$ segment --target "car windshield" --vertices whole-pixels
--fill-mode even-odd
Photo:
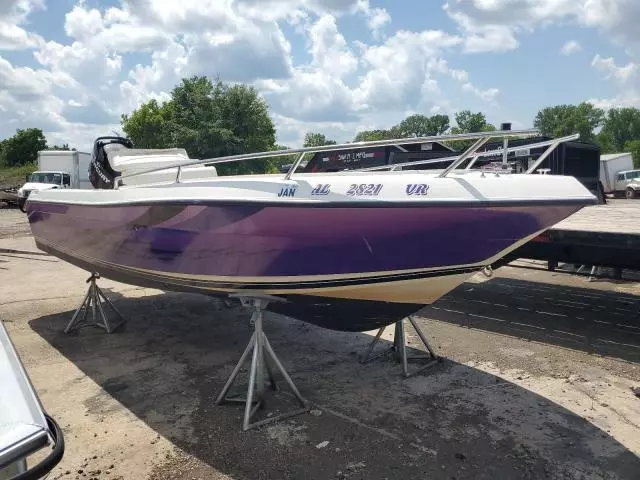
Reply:
[[[36,172],[28,176],[28,182],[39,183],[53,184],[57,184],[57,185],[61,184],[61,174],[59,173],[40,172]]]

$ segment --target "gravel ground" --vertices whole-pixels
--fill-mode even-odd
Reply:
[[[249,338],[248,312],[203,296],[160,292],[101,280],[100,284],[129,322],[113,335],[86,328],[72,336],[61,332],[85,292],[87,273],[37,251],[21,211],[0,209],[0,313],[47,411],[62,425],[67,445],[64,459],[49,479],[415,479],[540,478],[563,479],[637,479],[640,468],[640,401],[630,389],[640,384],[638,321],[640,283],[596,281],[549,272],[503,268],[490,279],[478,276],[421,313],[418,320],[444,361],[416,378],[402,379],[400,367],[391,356],[363,365],[357,361],[375,332],[345,334],[320,329],[291,319],[269,314],[265,327],[271,343],[302,393],[313,405],[312,412],[246,433],[241,430],[243,407],[213,403]],[[269,396],[266,412],[281,412],[295,405],[283,381],[279,390]],[[417,336],[408,327],[410,348],[421,349]],[[390,327],[381,342],[390,345]]]

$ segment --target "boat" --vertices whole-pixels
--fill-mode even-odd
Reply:
[[[136,151],[127,139],[103,136],[95,141],[90,170],[94,190],[44,190],[29,197],[26,207],[29,222],[38,248],[78,267],[116,281],[168,291],[195,292],[227,298],[233,294],[274,296],[284,301],[270,303],[266,309],[337,331],[367,331],[389,325],[431,304],[480,271],[485,271],[506,255],[585,206],[596,203],[596,198],[573,176],[535,174],[535,164],[526,173],[514,174],[505,169],[509,138],[536,136],[537,130],[501,131],[376,141],[245,154],[208,159],[189,159],[185,152]],[[416,169],[417,162],[333,172],[298,172],[307,154],[361,149],[389,145],[460,141],[474,141],[464,152],[447,158],[449,166],[435,170]],[[183,179],[182,173],[193,167],[268,158],[296,154],[296,160],[286,173],[227,176],[197,175]],[[485,155],[503,156],[504,163],[485,168],[472,168],[478,158]],[[563,141],[575,139],[577,135],[540,143],[548,149],[536,162],[537,166]],[[480,151],[481,146],[494,137],[506,139],[502,150]],[[171,172],[161,182],[152,175],[159,172]]]

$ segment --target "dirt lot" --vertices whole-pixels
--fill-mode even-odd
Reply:
[[[640,401],[630,389],[640,385],[640,283],[590,282],[584,278],[511,268],[500,269],[492,279],[477,277],[423,312],[419,320],[444,362],[421,376],[402,380],[399,365],[389,358],[362,365],[357,361],[375,332],[350,334],[328,331],[270,314],[265,329],[273,346],[304,396],[314,404],[312,412],[251,432],[241,432],[242,406],[215,406],[213,402],[249,339],[248,312],[203,296],[166,293],[100,280],[100,284],[128,320],[124,329],[111,335],[85,328],[73,336],[61,332],[85,293],[87,273],[37,251],[22,213],[0,209],[0,313],[47,411],[62,425],[67,445],[63,460],[49,479],[415,479],[540,478],[563,479],[637,479],[640,471]],[[294,405],[283,383],[267,407],[281,411]],[[409,327],[411,346],[418,346],[417,338]]]

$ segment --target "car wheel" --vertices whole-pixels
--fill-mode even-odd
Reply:
[[[636,193],[634,189],[632,188],[627,188],[626,191],[626,198],[628,199],[632,199],[636,198]]]

